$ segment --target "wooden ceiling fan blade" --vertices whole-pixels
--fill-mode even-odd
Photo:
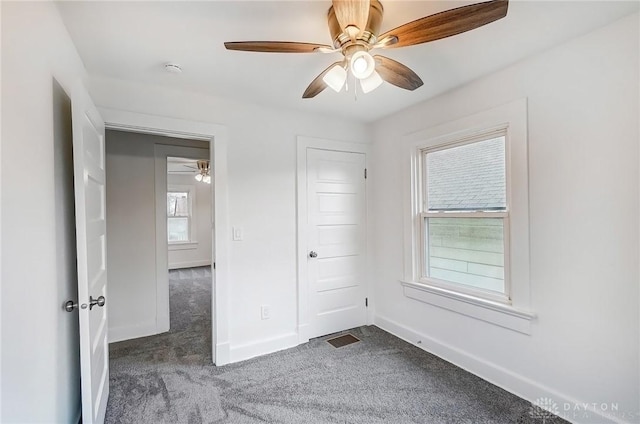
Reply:
[[[271,41],[244,41],[240,42],[225,42],[224,44],[227,50],[233,50],[255,52],[280,53],[309,53],[318,52],[322,49],[329,50],[333,50],[332,46],[322,44],[295,42]]]
[[[445,11],[422,18],[400,26],[379,36],[381,40],[387,37],[396,37],[398,42],[383,46],[383,48],[394,48],[414,45],[437,40],[472,30],[500,19],[506,16],[508,8],[508,0],[495,0],[461,7]]]
[[[312,81],[303,94],[302,98],[306,99],[307,98],[313,98],[329,86],[324,82],[323,78],[334,66],[342,64],[344,62],[340,61],[332,64],[328,67]]]
[[[371,49],[380,48],[386,48],[390,46],[392,44],[394,44],[398,42],[398,38],[394,36],[389,36],[378,40],[372,47],[371,45]]]
[[[366,28],[368,22],[370,10],[370,0],[332,0],[333,7],[336,17],[341,29],[344,30],[350,27],[357,27],[359,31],[355,33],[348,32],[352,39],[363,32]]]
[[[383,56],[377,55],[373,57],[377,62],[376,70],[382,79],[398,87],[412,91],[423,85],[423,81],[421,79],[416,73],[406,66],[394,60]]]

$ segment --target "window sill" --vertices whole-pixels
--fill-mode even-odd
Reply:
[[[198,242],[194,241],[190,242],[181,242],[169,243],[168,245],[168,249],[169,251],[182,250],[194,250],[198,248]]]
[[[529,312],[501,303],[483,299],[449,290],[420,283],[405,281],[401,281],[405,296],[409,298],[446,309],[509,329],[525,334],[531,334],[530,322],[536,317],[534,313]]]

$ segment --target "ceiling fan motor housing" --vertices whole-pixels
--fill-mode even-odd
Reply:
[[[363,30],[362,34],[358,37],[358,41],[361,41],[363,45],[369,45],[375,43],[379,34],[383,16],[383,7],[379,0],[371,0],[370,5],[368,21],[366,26]],[[329,8],[328,15],[328,24],[331,37],[335,48],[341,48],[352,43],[351,39],[344,29],[340,26],[333,6]]]

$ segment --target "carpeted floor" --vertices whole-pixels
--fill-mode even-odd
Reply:
[[[202,365],[211,364],[211,291],[212,277],[210,267],[201,267],[169,271],[170,307],[170,331],[159,335],[142,338],[116,343],[110,345],[110,363],[112,379],[112,387],[117,364],[126,361],[139,365],[148,364],[197,364]]]
[[[210,298],[211,276],[208,268],[171,272],[171,331],[166,334],[113,344],[110,348],[110,397],[107,409],[106,423],[359,423],[366,424],[389,423],[542,423],[542,419],[531,418],[529,403],[447,362],[425,352],[373,326],[357,328],[350,332],[362,341],[336,349],[323,337],[294,348],[239,363],[218,367],[210,364]],[[557,417],[553,423],[563,422]]]

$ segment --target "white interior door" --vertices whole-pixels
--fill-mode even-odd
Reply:
[[[105,134],[104,123],[83,85],[77,85],[72,93],[73,147],[77,249],[79,319],[82,409],[82,420],[84,424],[102,423],[104,421],[109,391],[108,363],[107,318],[106,231],[105,208]]]
[[[365,154],[323,150],[307,148],[307,249],[309,296],[309,337],[313,338],[366,324],[365,247],[366,211],[365,184]]]

